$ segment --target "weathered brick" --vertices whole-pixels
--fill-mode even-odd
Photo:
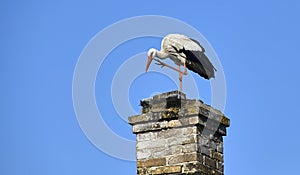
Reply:
[[[191,162],[184,164],[183,171],[184,173],[189,174],[195,173],[200,171],[202,168],[202,163],[196,162]]]
[[[199,152],[207,156],[211,157],[211,152],[209,148],[204,146],[199,146],[198,144],[198,152]]]
[[[214,136],[213,134],[214,138],[213,139],[218,142],[218,143],[223,142],[223,136],[225,135],[221,135],[219,132],[215,132]]]
[[[187,107],[186,113],[189,115],[196,115],[197,116],[199,114],[200,110],[199,106],[189,106],[191,107]]]
[[[222,124],[220,124],[217,131],[220,135],[225,136],[227,135],[226,127]]]
[[[160,135],[159,133],[158,137],[166,139],[172,137],[178,137],[183,136],[183,128],[171,128],[173,129],[168,129],[160,131]]]
[[[151,150],[145,149],[141,150],[137,150],[136,155],[137,156],[137,160],[146,159],[151,157]]]
[[[168,164],[170,165],[174,165],[180,163],[195,161],[201,161],[202,157],[203,156],[201,156],[197,153],[189,153],[189,154],[173,155],[169,157]]]
[[[222,172],[224,171],[224,167],[223,162],[217,162],[217,169]]]
[[[151,98],[153,98],[153,100],[161,99],[165,99],[171,97],[176,97],[180,99],[186,99],[186,94],[184,94],[184,93],[177,90],[173,91],[167,92],[160,94],[155,95]]]
[[[149,132],[145,133],[138,133],[136,136],[137,141],[145,141],[152,140],[152,141],[156,139],[157,137],[157,132]]]
[[[200,146],[204,146],[209,147],[209,142],[210,142],[209,138],[207,138],[203,136],[198,136],[198,142]]]
[[[216,151],[217,149],[217,144],[218,146],[217,142],[213,141],[215,140],[210,139],[207,144],[208,147],[212,150]]]
[[[156,148],[161,147],[165,147],[165,146],[167,142],[167,140],[163,139],[158,139],[154,141],[148,140],[150,141],[143,141],[137,142],[136,147],[137,150],[148,149]]]
[[[209,166],[215,168],[217,167],[217,163],[216,160],[214,160],[206,156],[204,158],[204,164]]]
[[[152,155],[153,158],[157,158],[164,157],[168,155],[168,151],[167,151],[166,147],[157,147],[159,148],[155,148],[151,149]]]
[[[213,158],[218,160],[219,161],[223,162],[224,161],[223,158],[223,154],[216,152],[214,152],[213,150],[212,155]]]
[[[182,152],[184,153],[188,153],[197,152],[197,146],[198,148],[197,143],[192,143],[190,144],[186,144],[182,146]]]
[[[227,127],[231,126],[230,125],[230,119],[223,115],[222,114],[221,120],[221,124],[225,125]]]
[[[205,173],[205,175],[211,175],[212,174],[212,170],[211,167],[204,165],[202,166],[201,167],[201,172]]]
[[[221,153],[223,153],[223,143],[219,143],[217,146],[217,151]]]
[[[191,136],[179,137],[172,137],[168,139],[167,140],[167,144],[171,146],[172,145],[177,145],[186,144],[193,143],[197,143],[197,136],[195,135],[189,135]]]
[[[179,120],[171,120],[170,122],[169,120],[168,126],[171,128],[175,127],[179,127],[183,125],[182,124]]]
[[[157,122],[145,123],[133,125],[133,132],[136,133],[150,131],[152,131],[164,129],[168,127],[168,123],[167,121],[163,121],[161,122]]]
[[[212,173],[212,168],[209,167],[205,165],[200,162],[190,162],[185,164],[184,163],[183,171],[185,174],[202,175],[211,175]]]
[[[217,131],[218,128],[220,123],[214,120],[210,119],[208,119],[205,124],[205,127],[210,130],[213,131]]]
[[[197,127],[195,126],[188,126],[190,127],[180,128],[182,130],[183,134],[184,135],[188,135],[197,134]]]
[[[180,145],[173,145],[171,146],[167,146],[166,149],[167,151],[167,155],[171,155],[178,154],[182,153],[182,147],[184,146]]]
[[[211,170],[211,175],[223,175],[223,173],[216,170]]]
[[[197,116],[189,116],[187,117],[179,118],[179,120],[181,124],[181,126],[192,125],[200,124],[199,123],[199,117]]]
[[[137,163],[137,167],[147,167],[158,166],[162,166],[166,165],[166,158],[153,158],[155,159],[142,160],[138,160]]]
[[[147,168],[143,167],[138,167],[137,170],[137,175],[146,175],[147,173]]]
[[[180,165],[176,165],[178,166],[168,166],[158,167],[154,167],[149,169],[149,174],[166,174],[177,173],[181,173],[182,169],[182,166]]]
[[[128,122],[129,124],[133,124],[145,122],[150,121],[148,120],[152,117],[151,116],[150,114],[140,114],[142,115],[137,115],[128,117]]]
[[[203,103],[204,102],[198,99],[187,99],[183,101],[182,104],[183,106],[188,107],[192,107],[197,106],[198,107],[202,105]]]

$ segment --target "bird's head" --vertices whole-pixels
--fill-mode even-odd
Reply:
[[[147,62],[145,71],[147,72],[148,69],[154,57],[156,56],[157,50],[153,48],[152,48],[150,49],[149,49],[147,54],[148,58],[148,61]]]

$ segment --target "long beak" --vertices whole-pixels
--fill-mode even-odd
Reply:
[[[148,60],[146,66],[145,72],[147,72],[148,69],[153,59],[151,56],[147,58],[149,59]]]

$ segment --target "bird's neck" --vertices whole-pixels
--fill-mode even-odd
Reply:
[[[165,53],[166,52],[158,51],[157,49],[156,56],[157,57],[161,59],[164,59],[169,57],[169,54]]]

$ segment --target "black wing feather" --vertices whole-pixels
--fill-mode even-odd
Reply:
[[[185,50],[185,48],[184,48],[179,51],[182,51],[186,56],[186,67],[191,70],[198,74],[206,79],[214,78],[215,77],[214,72],[215,74],[215,69],[211,62],[210,62],[208,58],[204,53],[204,52],[199,51]]]

